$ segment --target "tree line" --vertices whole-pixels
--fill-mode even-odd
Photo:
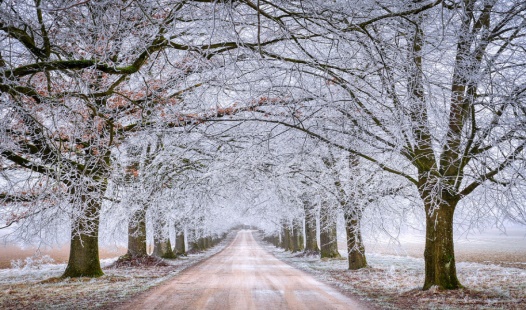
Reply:
[[[202,222],[220,231],[210,218],[222,213],[227,219],[233,211],[217,207],[218,201],[258,201],[262,182],[276,186],[274,204],[261,214],[280,221],[287,248],[298,250],[300,236],[296,214],[304,214],[308,250],[313,202],[343,209],[348,236],[350,269],[366,265],[359,227],[365,213],[385,206],[384,199],[405,199],[425,214],[426,232],[424,290],[434,286],[446,289],[461,288],[456,273],[453,239],[454,214],[466,209],[483,217],[493,214],[525,224],[524,196],[525,96],[525,2],[517,0],[407,1],[233,1],[93,1],[73,3],[62,0],[0,0],[0,109],[1,219],[5,226],[28,232],[41,230],[65,220],[71,224],[71,253],[65,276],[99,276],[98,243],[101,214],[112,214],[129,222],[129,250],[142,252],[146,214],[153,219],[157,248],[172,248],[164,243],[173,223]],[[328,229],[325,238],[333,235],[331,215],[320,214]],[[290,207],[276,210],[276,202]]]

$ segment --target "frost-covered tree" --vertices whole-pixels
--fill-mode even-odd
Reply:
[[[87,276],[98,276],[102,274],[98,258],[98,231],[100,211],[112,173],[114,158],[118,148],[131,134],[157,127],[177,127],[200,123],[198,112],[205,110],[215,116],[230,113],[208,104],[195,90],[214,79],[213,69],[224,64],[210,60],[219,53],[226,53],[238,47],[236,34],[231,32],[216,32],[216,27],[231,23],[230,19],[215,15],[220,14],[212,4],[195,1],[176,2],[166,1],[116,1],[71,3],[63,0],[49,1],[0,1],[0,84],[1,98],[0,149],[2,176],[0,200],[9,207],[2,209],[2,220],[7,226],[15,224],[20,227],[39,217],[38,224],[43,225],[60,216],[66,216],[71,222],[71,255],[64,277]],[[193,77],[198,73],[206,72],[206,77]],[[193,97],[185,97],[191,91]],[[189,102],[197,103],[190,107]]]
[[[280,117],[286,111],[267,108],[260,109],[263,115],[273,114],[275,119],[259,118],[299,130],[372,163],[390,174],[403,177],[417,189],[426,215],[425,290],[435,285],[446,290],[462,287],[456,276],[453,240],[453,218],[455,210],[471,199],[485,198],[477,211],[483,213],[492,206],[518,221],[524,221],[520,190],[524,185],[524,85],[525,35],[524,14],[526,7],[523,1],[379,1],[283,2],[265,1],[257,8],[262,19],[289,34],[291,41],[282,44],[280,49],[273,45],[259,48],[260,55],[283,63],[283,72],[289,72],[295,78],[288,80],[289,87],[305,89],[303,104],[289,107],[289,118]],[[348,142],[358,138],[367,148],[357,148]]]
[[[9,204],[13,217],[5,220],[11,223],[20,221],[46,208],[41,199],[42,194],[64,201],[67,205],[65,209],[72,223],[70,259],[64,276],[98,276],[102,274],[98,258],[98,232],[99,214],[111,171],[112,151],[122,140],[124,134],[146,118],[141,114],[168,89],[160,87],[161,81],[154,77],[145,81],[138,77],[148,75],[146,67],[151,56],[160,52],[170,41],[163,37],[181,6],[159,6],[142,3],[129,4],[115,1],[72,5],[65,1],[1,1],[0,20],[2,41],[0,49],[1,61],[0,86],[2,99],[1,152],[3,168],[17,169],[17,177],[25,176],[26,184],[33,188],[29,191],[22,191],[7,180],[4,190],[10,196],[24,196],[35,202],[29,205]]]

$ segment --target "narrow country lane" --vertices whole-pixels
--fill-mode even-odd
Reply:
[[[251,231],[244,230],[238,232],[232,243],[221,252],[198,265],[189,269],[177,276],[171,281],[159,287],[144,293],[122,306],[121,309],[234,309],[318,309],[364,309],[364,306],[341,294],[332,288],[316,280],[309,275],[282,262],[266,251],[255,241]]]

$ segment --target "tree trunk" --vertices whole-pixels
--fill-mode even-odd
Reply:
[[[288,243],[288,247],[287,251],[294,252],[294,241],[293,228],[292,226],[288,226],[288,235],[289,239]]]
[[[425,278],[423,290],[427,290],[433,286],[437,286],[442,289],[455,289],[462,288],[456,274],[456,268],[454,252],[453,229],[453,221],[454,211],[458,200],[452,199],[445,200],[441,199],[441,203],[435,204],[425,203],[431,200],[424,198],[426,214],[426,240],[424,256],[425,264]]]
[[[280,241],[279,234],[275,235],[273,238],[273,242],[274,246],[279,247],[280,243]]]
[[[361,233],[361,222],[362,212],[363,211],[351,206],[346,206],[344,211],[345,225],[347,237],[348,265],[350,270],[355,270],[363,268],[367,266],[366,258],[365,253],[365,249],[362,238]]]
[[[276,247],[279,247],[279,235],[271,235],[264,237],[264,239],[265,241],[270,243]]]
[[[86,206],[82,218],[75,219],[72,225],[72,234],[68,264],[62,277],[98,277],[104,274],[100,266],[98,242],[98,236],[100,209],[100,204],[89,199],[83,196],[82,201]]]
[[[291,227],[285,222],[282,227],[283,231],[282,248],[286,250],[287,251],[292,251],[293,247],[292,242],[292,234]]]
[[[188,234],[189,240],[188,238],[188,243],[190,250],[194,251],[198,251],[200,250],[199,245],[199,238],[196,229],[189,229]]]
[[[204,237],[200,237],[198,240],[198,248],[201,250],[206,250],[207,246],[206,245],[206,238]]]
[[[321,258],[338,258],[342,256],[338,253],[337,239],[337,232],[336,221],[330,212],[329,205],[323,204],[320,213],[320,246]]]
[[[154,234],[154,245],[153,256],[163,258],[172,259],[177,258],[172,249],[171,244],[169,237],[165,235],[166,221],[161,219],[153,226],[157,229]]]
[[[135,212],[129,221],[128,228],[128,248],[126,256],[130,258],[140,257],[144,257],[148,256],[147,250],[146,233],[146,209],[140,209]]]
[[[303,221],[299,219],[294,219],[293,222],[293,252],[300,252],[304,250],[303,228]]]
[[[178,255],[185,255],[186,253],[185,241],[185,237],[184,230],[177,232],[177,229],[176,231],[175,250],[175,254]]]
[[[309,202],[304,203],[305,216],[305,234],[306,240],[305,253],[310,255],[313,254],[318,254],[319,250],[317,242],[316,214],[315,207]]]
[[[172,249],[170,239],[168,238],[164,240],[160,240],[158,239],[154,240],[154,245],[153,256],[159,257],[161,258],[174,259],[177,257],[176,256]]]

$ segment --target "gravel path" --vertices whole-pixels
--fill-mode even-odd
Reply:
[[[144,293],[125,304],[120,309],[366,309],[365,305],[359,303],[343,295],[334,289],[316,280],[311,276],[282,262],[269,253],[256,242],[251,231],[245,230],[238,232],[232,243],[221,252],[193,267],[188,269],[166,284]]]

